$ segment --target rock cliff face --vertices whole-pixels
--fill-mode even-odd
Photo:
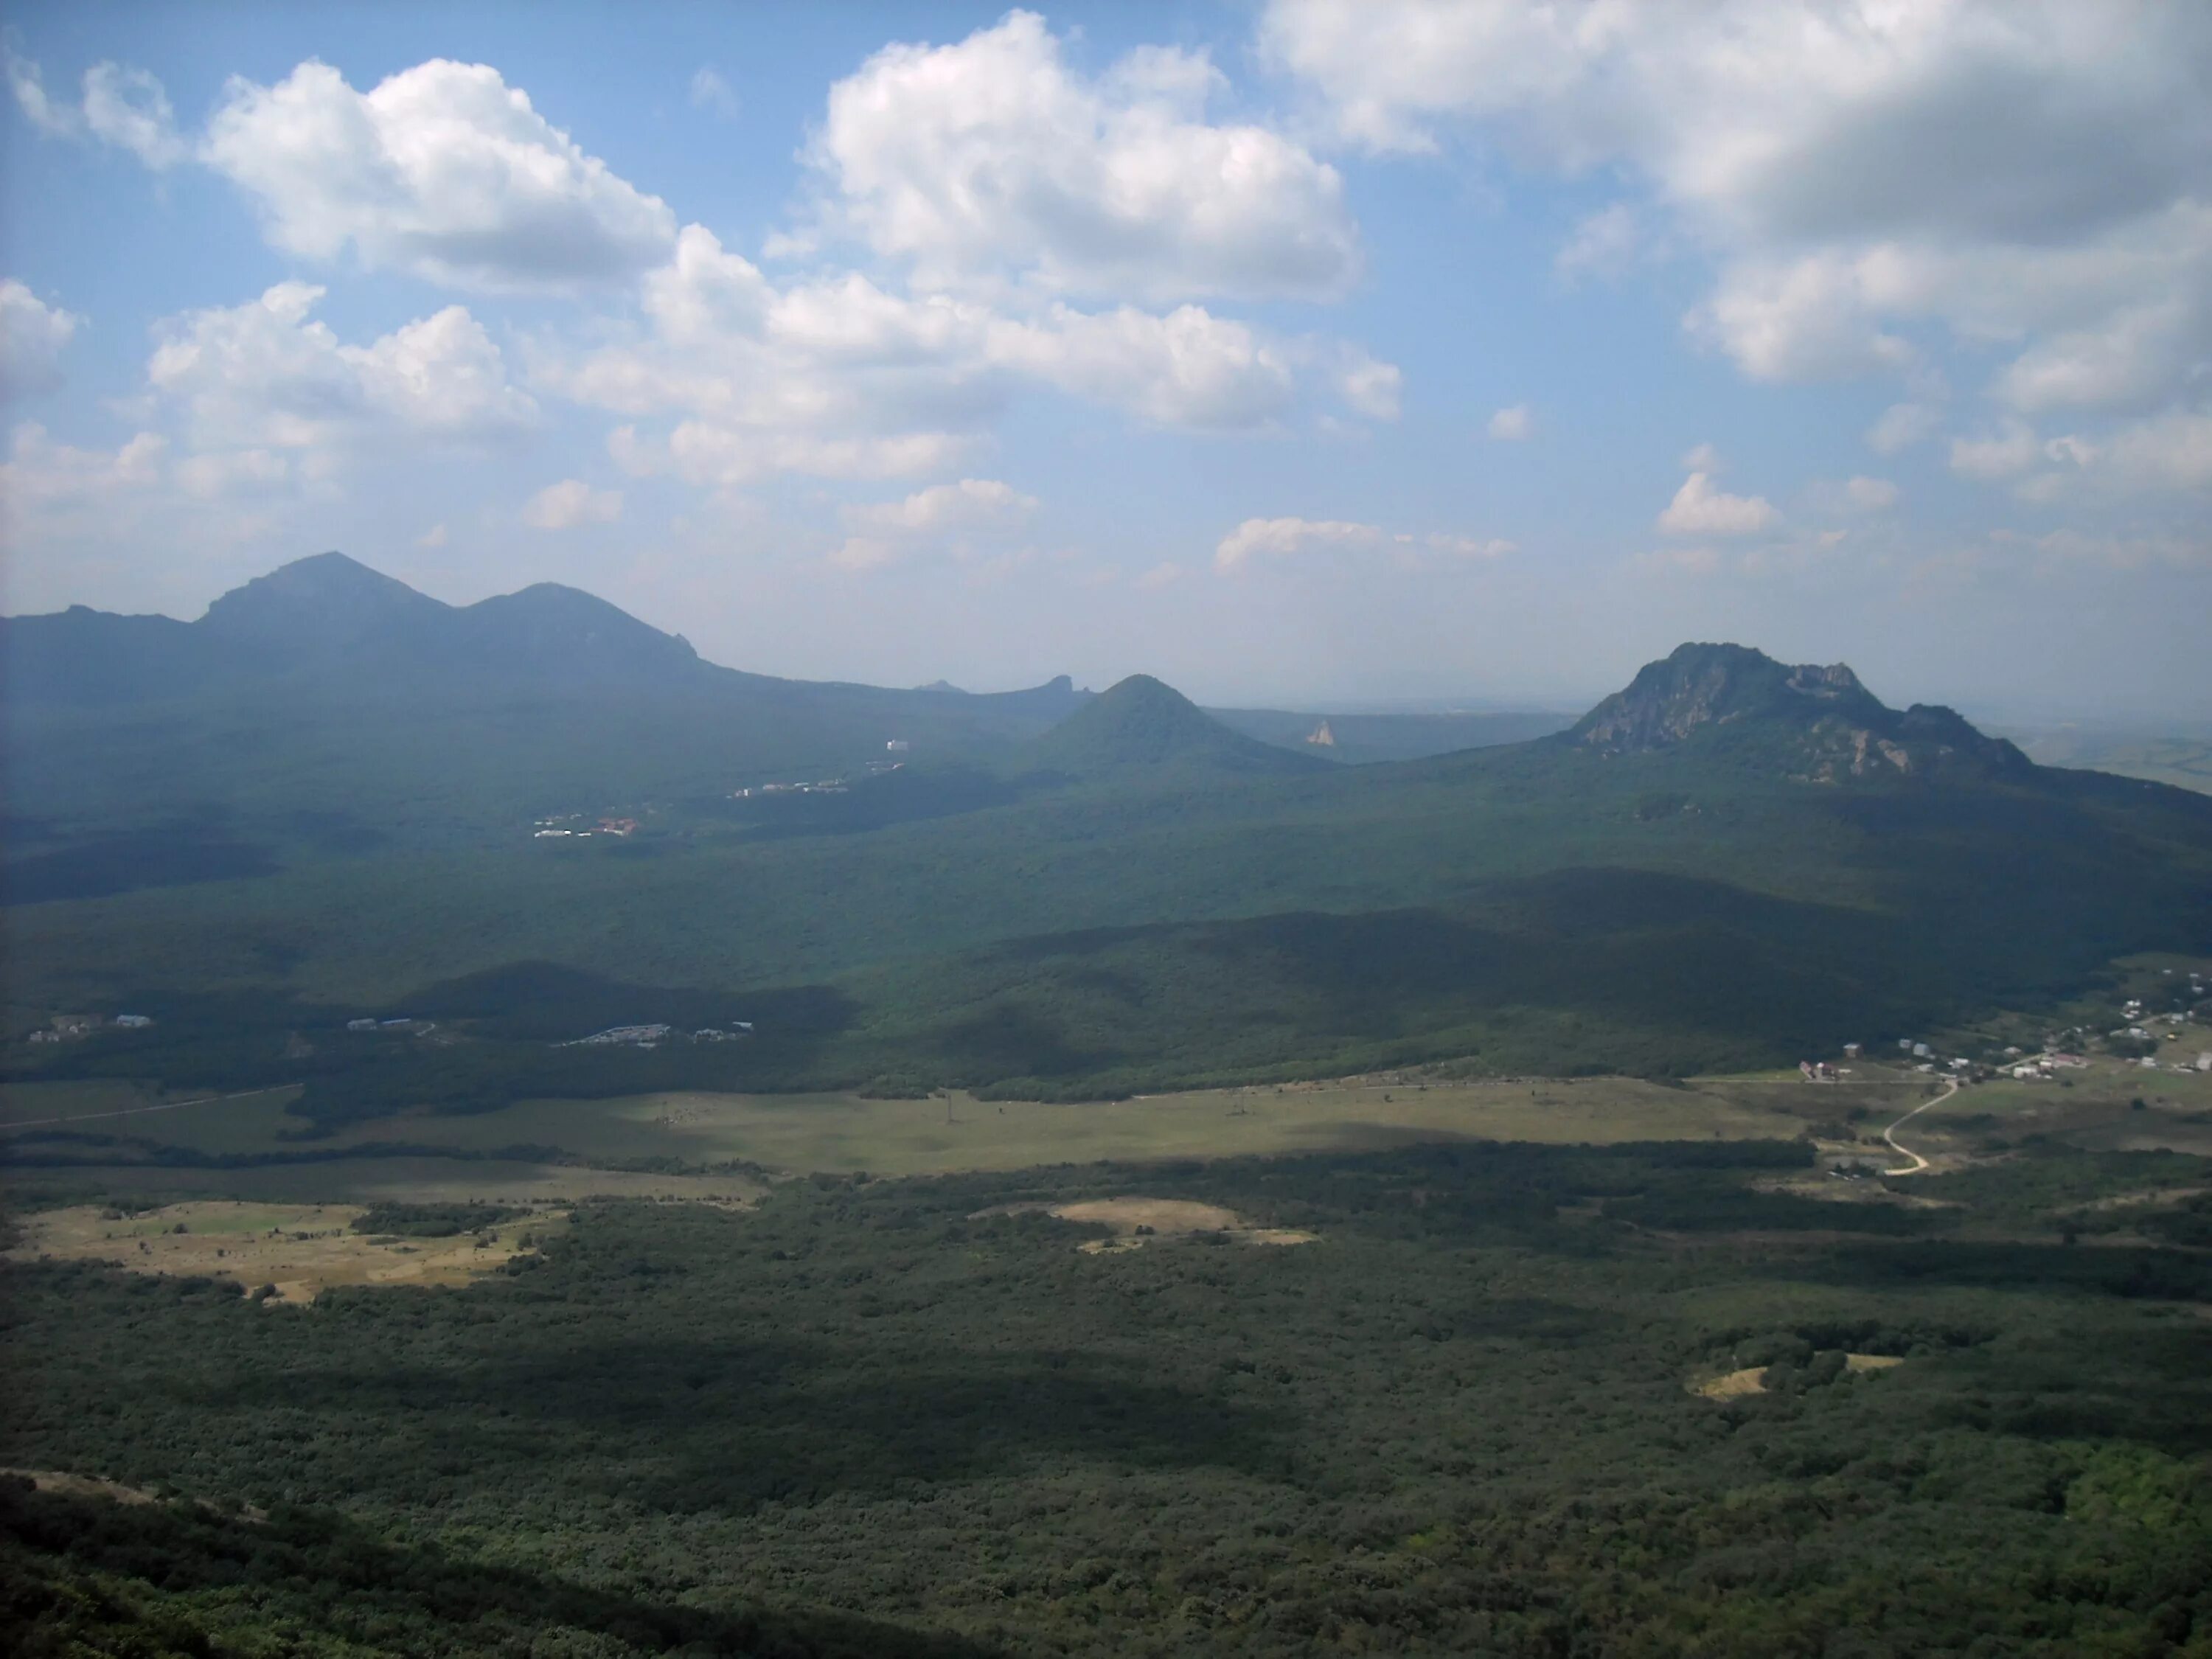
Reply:
[[[2033,765],[2010,743],[1986,737],[1952,709],[1923,704],[1893,711],[1867,690],[1848,665],[1784,665],[1753,649],[1729,644],[1685,644],[1666,659],[1647,665],[1625,690],[1600,703],[1562,739],[1609,756],[1641,753],[1694,744],[1766,762],[1787,776],[1817,784],[1970,771],[1980,775],[2031,773]]]

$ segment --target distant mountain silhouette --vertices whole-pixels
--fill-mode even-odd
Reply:
[[[78,607],[52,615],[0,618],[0,641],[10,697],[35,703],[104,704],[155,698],[171,702],[202,693],[260,693],[274,679],[339,700],[447,699],[475,690],[559,693],[620,686],[644,691],[714,696],[746,688],[782,703],[818,693],[887,700],[886,708],[921,698],[1042,726],[1071,713],[1085,698],[1066,677],[1026,690],[975,698],[947,688],[913,693],[777,679],[707,664],[682,636],[661,632],[591,593],[549,582],[461,607],[447,605],[336,551],[294,561],[216,599],[198,622],[115,615]]]
[[[1628,686],[1600,703],[1556,741],[1613,756],[1679,749],[1731,753],[1805,781],[1824,783],[1957,774],[2027,775],[2035,768],[2012,743],[1986,736],[1950,708],[1924,704],[1894,711],[1867,690],[1848,665],[1784,665],[1754,649],[1731,644],[1689,644],[1642,669]]]
[[[1238,732],[1206,714],[1182,695],[1152,677],[1136,674],[1094,697],[1032,745],[1031,758],[1043,769],[1088,778],[1144,769],[1279,775],[1332,769],[1324,760],[1282,750]]]

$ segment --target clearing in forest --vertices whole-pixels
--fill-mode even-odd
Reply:
[[[249,1290],[268,1284],[276,1287],[270,1301],[311,1302],[323,1289],[339,1285],[459,1285],[492,1271],[532,1247],[523,1239],[567,1220],[566,1212],[544,1211],[476,1232],[441,1237],[396,1237],[355,1231],[352,1224],[367,1212],[358,1206],[251,1204],[201,1200],[131,1213],[91,1206],[35,1212],[21,1218],[24,1238],[9,1255],[11,1258],[104,1261],[139,1273],[230,1279]]]
[[[1768,1367],[1754,1366],[1727,1373],[1694,1385],[1694,1392],[1709,1400],[1724,1401],[1765,1392],[1764,1379]],[[1904,1363],[1901,1357],[1852,1352],[1846,1354],[1846,1369],[1852,1374],[1863,1374],[1887,1370]]]
[[[1078,1247],[1087,1253],[1096,1254],[1139,1248],[1151,1238],[1207,1234],[1218,1235],[1232,1243],[1256,1245],[1294,1245],[1315,1241],[1316,1235],[1294,1230],[1256,1228],[1225,1207],[1195,1201],[1137,1197],[1073,1201],[1050,1206],[1045,1212],[1062,1220],[1104,1224],[1113,1230],[1113,1237],[1090,1240]]]

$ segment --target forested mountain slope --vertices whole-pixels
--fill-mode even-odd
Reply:
[[[1945,709],[1889,710],[1844,668],[1791,668],[1738,647],[1686,646],[1557,736],[1391,764],[1336,767],[1239,734],[1141,675],[1088,701],[1064,684],[996,699],[761,680],[702,664],[678,642],[557,589],[454,612],[352,566],[313,564],[301,578],[242,590],[192,625],[56,618],[42,637],[176,638],[176,628],[326,641],[330,659],[287,658],[298,698],[200,696],[33,711],[10,740],[15,842],[8,869],[16,1029],[76,1004],[169,1009],[155,1036],[16,1060],[19,1066],[139,1066],[202,1082],[315,1074],[333,1110],[414,1097],[460,1106],[532,1091],[878,1082],[1076,1094],[1458,1056],[1494,1069],[1679,1071],[1774,1060],[1976,1008],[2053,998],[2124,952],[2212,945],[2212,800],[2148,783],[2039,768]],[[555,984],[571,1025],[641,1019],[692,994],[776,1012],[746,1046],[554,1064],[544,1034],[504,1018]],[[287,1033],[340,1027],[347,1013],[441,1009],[458,1042],[343,1084],[343,1047],[304,1062]],[[452,628],[495,635],[437,698],[382,708],[361,667]],[[580,687],[556,665],[599,653],[605,672]],[[812,757],[780,781],[763,756]],[[825,777],[820,757],[844,744],[847,769]],[[50,683],[98,678],[74,658]]]

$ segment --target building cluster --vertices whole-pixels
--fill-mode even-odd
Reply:
[[[30,1033],[28,1042],[40,1045],[59,1043],[90,1036],[102,1028],[136,1030],[150,1027],[155,1023],[150,1017],[135,1013],[119,1013],[108,1019],[88,1014],[62,1014],[55,1016],[49,1026]]]
[[[641,827],[639,820],[630,817],[605,817],[598,819],[591,828],[574,828],[583,817],[583,814],[569,814],[564,816],[536,820],[533,826],[533,839],[592,838],[598,836],[622,838],[635,835]]]
[[[426,1035],[438,1029],[434,1022],[407,1017],[396,1017],[388,1018],[364,1018],[350,1019],[345,1024],[348,1032]]]
[[[556,1043],[554,1047],[596,1046],[630,1046],[650,1050],[666,1042],[720,1042],[740,1040],[750,1036],[754,1028],[750,1022],[733,1021],[726,1028],[704,1028],[685,1034],[666,1023],[629,1024],[609,1028],[580,1038]]]
[[[849,775],[810,781],[775,781],[739,788],[732,792],[727,799],[740,799],[797,794],[832,794],[849,793],[853,781]],[[884,775],[903,769],[904,762],[872,761],[861,769],[866,778]],[[911,746],[904,740],[891,740],[886,749],[894,753],[906,753]]]

